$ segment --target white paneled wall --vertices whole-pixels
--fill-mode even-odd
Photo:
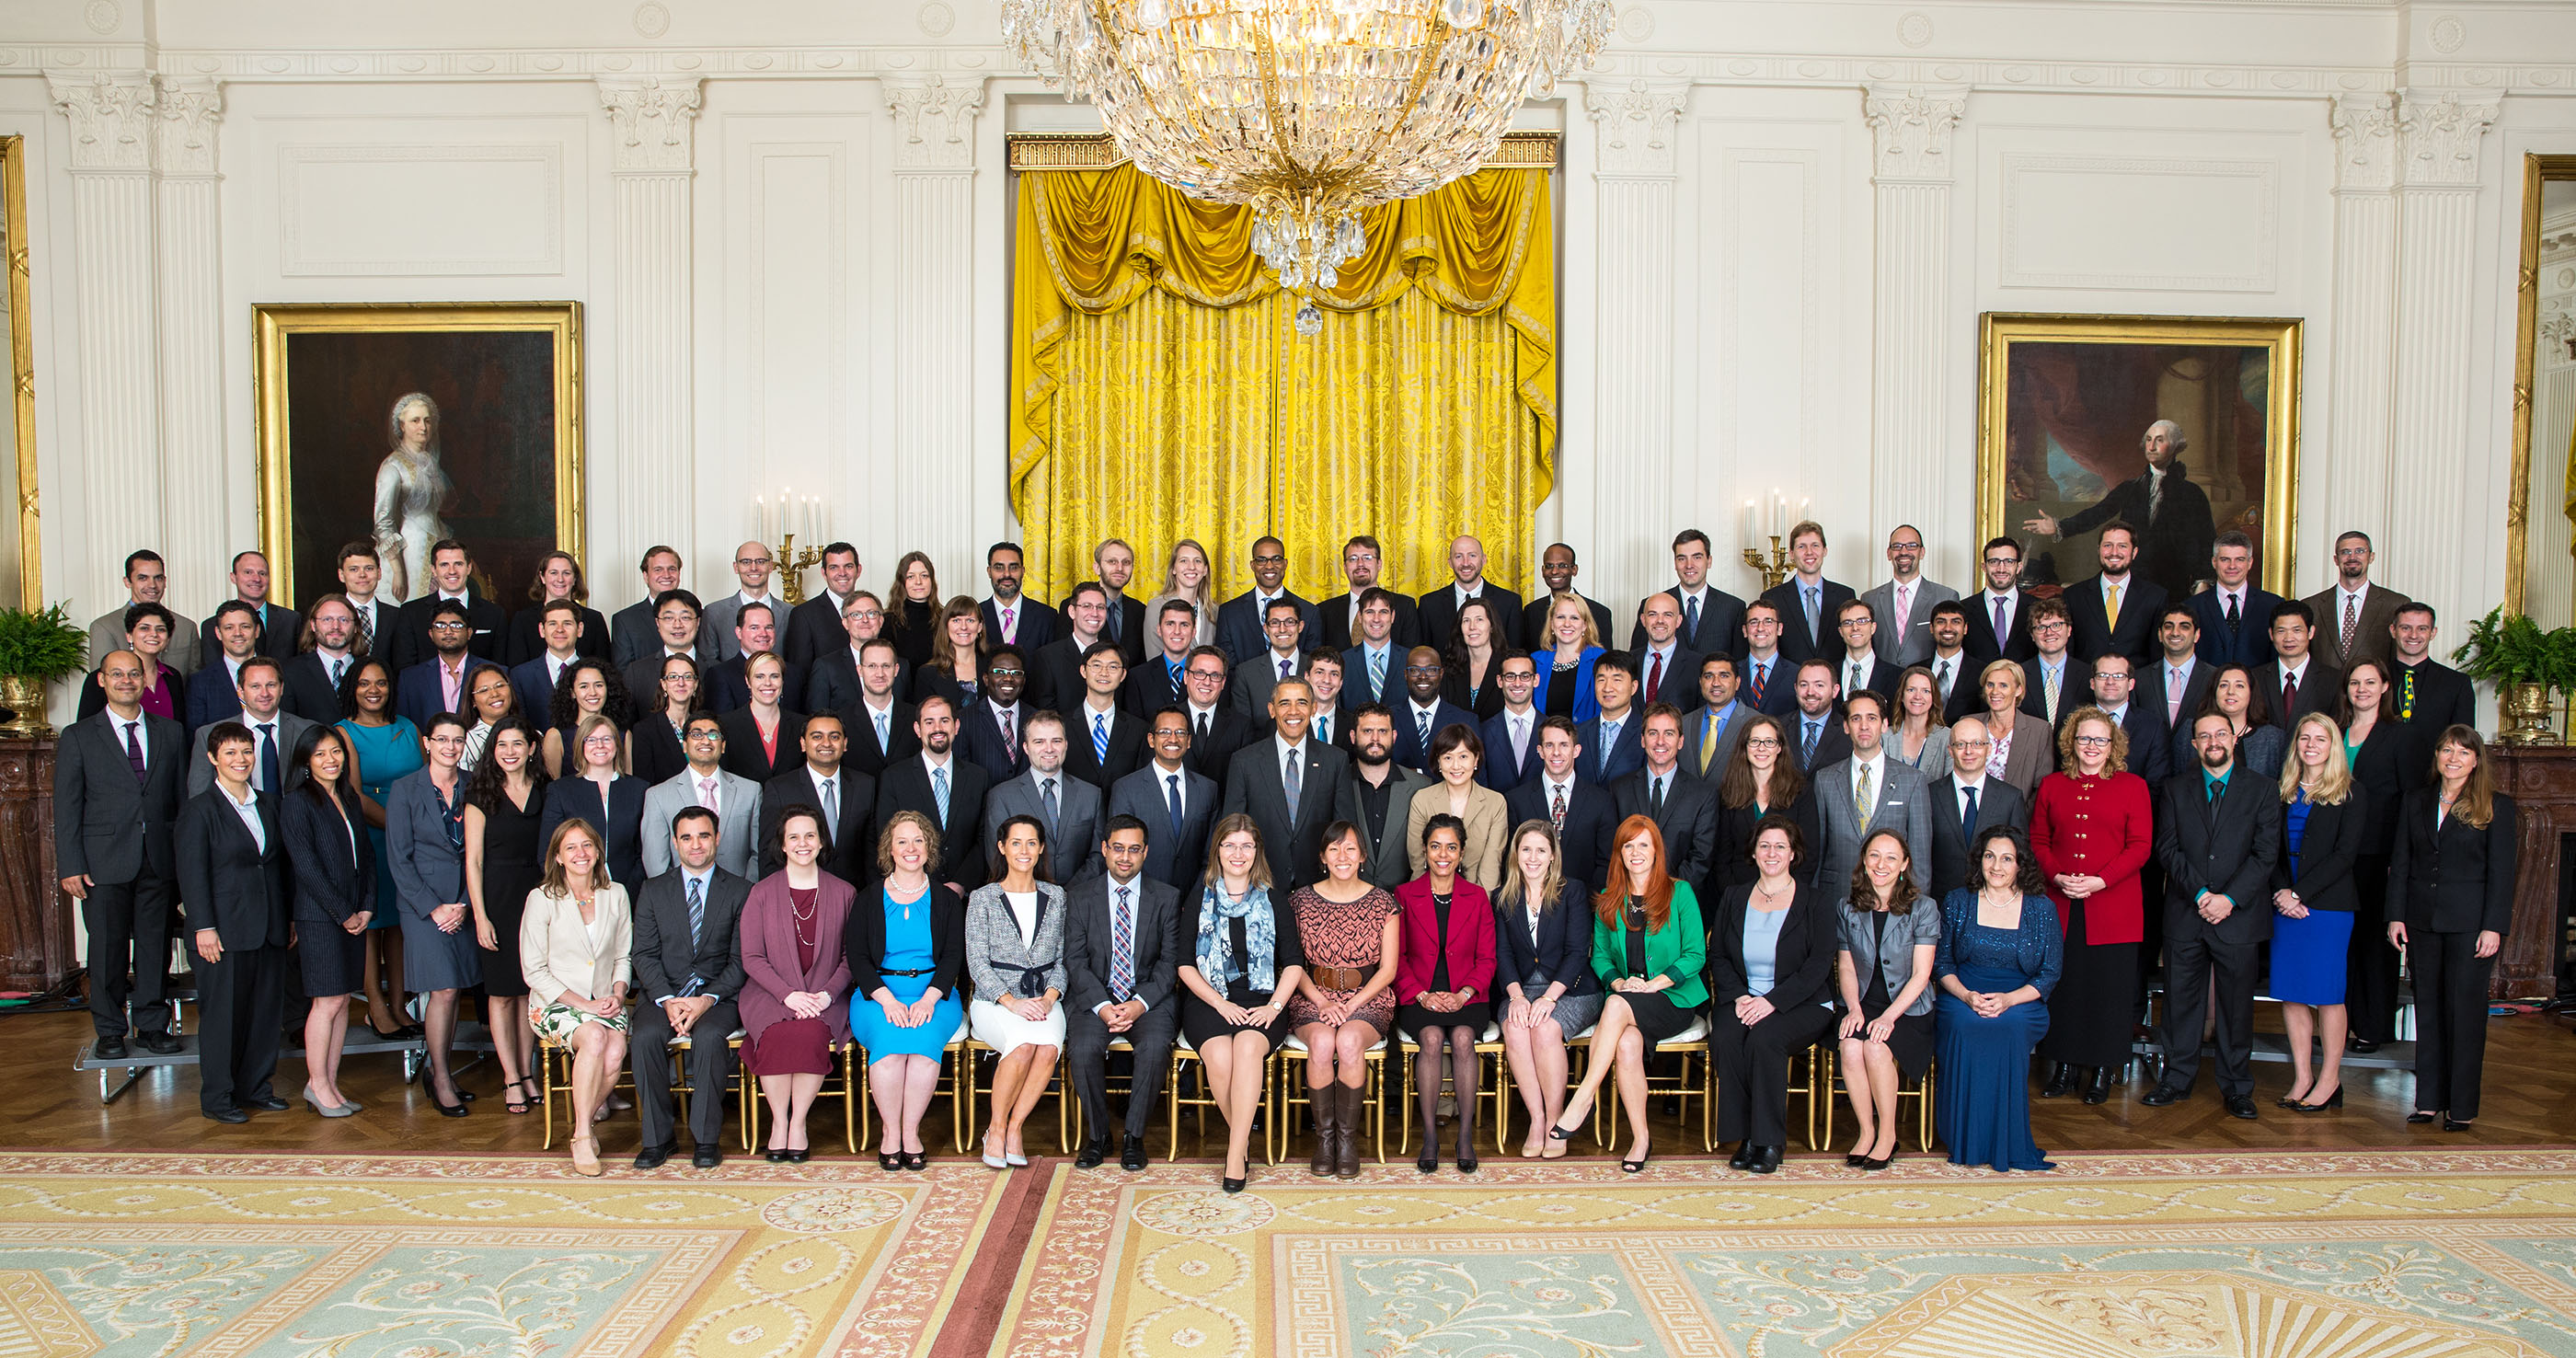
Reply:
[[[757,490],[822,495],[882,589],[901,549],[930,549],[951,588],[977,586],[981,544],[1010,530],[1004,465],[1011,238],[1004,133],[1091,123],[1010,66],[985,3],[456,3],[433,14],[300,0],[189,6],[0,0],[0,131],[30,134],[47,590],[85,614],[108,606],[121,552],[148,541],[171,553],[177,605],[211,609],[225,551],[256,539],[249,309],[265,301],[580,300],[587,311],[588,544],[599,603],[631,600],[642,547],[673,542],[702,593],[720,593]],[[1722,586],[1749,594],[1742,502],[1773,487],[1815,503],[1840,579],[1875,581],[1888,528],[1919,524],[1936,578],[1972,584],[1978,314],[1989,311],[2302,317],[2307,323],[2297,584],[2316,588],[2336,529],[2379,535],[2383,576],[2461,616],[2501,593],[2520,156],[2576,147],[2576,3],[2418,7],[2389,0],[1926,0],[1906,6],[1628,1],[1606,59],[1529,116],[1566,134],[1558,185],[1562,447],[1547,524],[1581,549],[1586,590],[1621,607],[1667,577],[1666,542],[1686,524],[1712,533]],[[2533,547],[2564,555],[2562,525]]]

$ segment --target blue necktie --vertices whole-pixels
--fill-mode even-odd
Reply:
[[[1185,818],[1180,775],[1176,773],[1167,775],[1168,798],[1171,832],[1176,846],[1184,834]]]
[[[1805,724],[1805,734],[1802,746],[1801,765],[1812,765],[1821,729],[1821,722],[1810,718]]]
[[[1700,620],[1700,605],[1696,599],[1686,600],[1684,627],[1688,638],[1692,644],[1696,644]]]
[[[703,883],[696,875],[687,878],[687,901],[693,950],[703,936],[704,914]]]
[[[943,768],[932,771],[932,778],[936,808],[940,824],[943,829],[948,825],[949,817],[950,797],[948,771]]]
[[[1105,765],[1106,752],[1109,739],[1108,728],[1108,716],[1104,714],[1094,714],[1092,740],[1094,748],[1095,761]]]
[[[1963,830],[1972,836],[1976,828],[1978,811],[1979,788],[1973,786],[1962,789],[1965,800],[1963,819]]]
[[[274,792],[279,788],[280,768],[279,753],[274,740],[274,723],[260,723],[258,727],[260,734],[259,767],[260,775],[259,791]]]

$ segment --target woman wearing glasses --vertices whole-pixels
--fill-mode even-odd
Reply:
[[[2113,1075],[2127,1065],[2136,1005],[2144,916],[2139,875],[2153,848],[2151,796],[2143,779],[2126,771],[2127,734],[2106,711],[2089,705],[2073,713],[2059,739],[2063,770],[2041,780],[2030,820],[2031,847],[2064,930],[2063,980],[2050,996],[2048,1030],[2039,1052],[2052,1063],[2042,1098],[2062,1097],[2082,1082],[2086,1104],[2106,1103]]]

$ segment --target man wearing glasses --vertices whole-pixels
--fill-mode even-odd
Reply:
[[[2023,663],[2025,681],[2022,711],[2042,719],[2054,730],[2064,715],[2085,704],[2093,666],[2068,652],[2073,630],[2066,608],[2058,600],[2033,600],[2029,608],[2031,636],[2036,653]]]
[[[1997,536],[1984,545],[1981,563],[1987,586],[1966,600],[1968,628],[1964,649],[1980,666],[1998,657],[2023,662],[2035,653],[2024,605],[2029,601],[2018,586],[2024,558],[2019,544],[2011,537]]]
[[[2336,669],[2348,672],[2357,658],[2369,658],[2387,665],[2391,656],[2391,630],[2398,608],[2410,602],[2409,596],[2376,584],[2369,578],[2375,555],[2370,536],[2357,530],[2340,534],[2334,545],[2335,584],[2306,599],[2320,630],[2319,650]]]
[[[1361,534],[1346,541],[1342,559],[1348,589],[1320,603],[1321,645],[1339,652],[1360,643],[1361,615],[1368,591],[1381,587],[1382,550],[1376,537]],[[1407,648],[1421,641],[1418,612],[1414,599],[1388,589],[1387,594],[1390,617],[1387,633],[1395,645]]]
[[[1283,594],[1268,601],[1262,623],[1268,643],[1261,651],[1236,663],[1230,691],[1232,708],[1258,728],[1267,729],[1270,691],[1282,680],[1298,677],[1303,669],[1299,638],[1305,624],[1296,600]]]
[[[1429,751],[1432,740],[1449,725],[1463,725],[1473,732],[1482,725],[1471,711],[1448,701],[1439,693],[1446,673],[1438,651],[1427,645],[1414,647],[1407,655],[1404,670],[1406,700],[1393,709],[1397,734],[1392,758],[1396,764],[1431,773]]]
[[[1026,725],[1036,710],[1023,701],[1028,672],[1025,657],[1016,646],[1000,645],[982,655],[977,698],[968,706],[957,745],[962,756],[984,769],[992,784],[1004,783],[1031,766],[1025,743]]]
[[[1988,774],[1993,741],[1984,719],[1968,715],[1950,725],[1951,770],[1928,785],[1924,795],[1929,811],[1931,851],[1926,897],[1936,901],[1969,884],[1971,861],[1969,847],[1978,831],[1996,825],[2026,826],[2029,804],[2018,788]]]
[[[472,667],[489,661],[469,653],[470,622],[466,604],[442,598],[433,606],[427,627],[430,656],[397,674],[395,711],[426,732],[430,718],[442,712],[466,711],[465,678]]]
[[[1935,605],[1959,600],[1957,590],[1921,576],[1924,545],[1919,529],[1903,523],[1890,533],[1884,552],[1892,570],[1892,579],[1861,594],[1871,609],[1876,620],[1875,644],[1880,659],[1900,669],[1926,661],[1933,653],[1934,643],[1929,626]]]
[[[1227,681],[1228,668],[1225,654],[1213,645],[1202,645],[1189,650],[1183,669],[1184,700],[1180,706],[1190,725],[1191,743],[1187,758],[1191,769],[1221,784],[1235,752],[1261,736],[1255,725],[1221,701]]]
[[[703,623],[714,644],[719,660],[731,659],[743,653],[734,628],[736,616],[745,604],[756,602],[770,605],[774,617],[783,618],[789,613],[785,601],[770,588],[775,562],[771,547],[757,541],[746,541],[738,546],[732,567],[741,586],[736,593],[706,604]]]
[[[661,643],[657,604],[667,592],[683,589],[683,561],[677,550],[666,545],[657,545],[649,549],[638,566],[646,589],[642,600],[617,612],[611,620],[613,662],[622,674],[639,660],[651,658],[656,662],[669,653]],[[701,665],[713,661],[712,648],[692,652]]]
[[[1283,586],[1288,564],[1283,541],[1267,535],[1253,543],[1250,561],[1255,587],[1223,603],[1218,611],[1216,639],[1232,664],[1240,665],[1271,649],[1269,625],[1273,605],[1285,601],[1294,607],[1299,629],[1292,642],[1292,650],[1301,653],[1318,645],[1324,632],[1320,609]]]

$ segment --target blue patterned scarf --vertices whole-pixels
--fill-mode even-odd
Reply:
[[[1244,920],[1248,957],[1244,959],[1247,982],[1254,990],[1266,994],[1275,988],[1276,923],[1266,889],[1255,886],[1240,899],[1230,901],[1217,883],[1205,887],[1195,954],[1196,966],[1217,991],[1225,991],[1230,968],[1231,932],[1221,921],[1239,918]]]

